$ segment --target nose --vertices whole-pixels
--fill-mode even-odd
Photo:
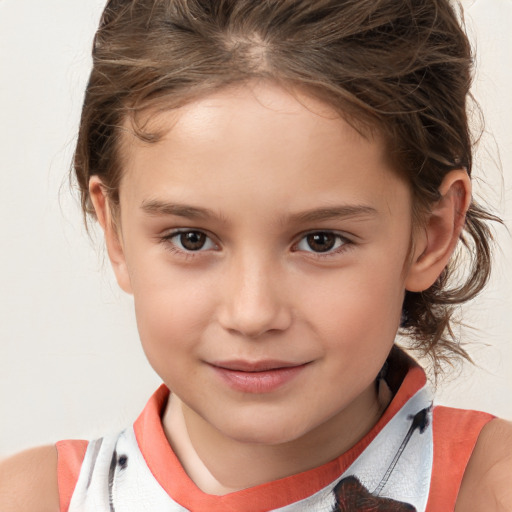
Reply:
[[[249,338],[258,338],[266,333],[284,331],[290,326],[292,319],[292,311],[287,299],[286,289],[282,270],[278,268],[271,261],[267,263],[260,258],[250,256],[236,261],[232,261],[226,274],[223,283],[222,302],[219,313],[219,322],[224,329],[234,332]]]

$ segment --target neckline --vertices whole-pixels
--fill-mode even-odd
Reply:
[[[150,470],[155,478],[172,499],[189,510],[208,510],[212,512],[225,512],[231,510],[241,512],[261,512],[280,508],[308,497],[322,489],[341,475],[359,456],[410,398],[426,384],[426,376],[421,367],[411,358],[401,351],[394,351],[391,364],[394,375],[405,374],[391,402],[381,417],[368,434],[350,449],[330,462],[319,467],[294,475],[246,489],[220,496],[207,494],[200,490],[185,472],[167,440],[161,421],[161,416],[165,408],[170,392],[164,384],[155,392],[134,424],[135,435],[142,454]],[[395,387],[392,382],[391,388]]]

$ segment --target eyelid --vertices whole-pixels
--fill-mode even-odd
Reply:
[[[291,247],[292,252],[300,252],[305,253],[316,258],[326,258],[335,256],[349,249],[356,244],[352,238],[359,238],[356,236],[348,235],[345,233],[330,229],[313,229],[301,233],[296,238]],[[181,227],[173,229],[162,235],[158,236],[158,241],[166,246],[169,251],[183,256],[187,258],[197,257],[204,253],[212,250],[216,251],[220,250],[220,244],[215,240],[216,236],[206,230],[198,228],[193,228]],[[309,251],[301,249],[297,249],[298,244],[308,236],[321,233],[331,234],[340,239],[343,243],[339,246],[324,252]],[[175,237],[186,232],[196,232],[204,234],[214,247],[212,248],[201,248],[197,250],[188,250],[171,241]]]
[[[201,248],[197,250],[188,250],[185,248],[179,247],[176,243],[172,242],[172,239],[183,233],[195,232],[204,234],[206,237],[214,246],[213,250],[219,250],[219,244],[214,240],[214,236],[206,230],[197,228],[175,228],[163,235],[159,236],[160,243],[164,244],[168,244],[168,248],[174,252],[180,253],[185,255],[188,257],[192,257],[200,253],[212,250],[212,248],[206,248],[208,249]]]
[[[302,233],[298,236],[292,246],[292,252],[303,252],[310,255],[314,255],[314,257],[325,257],[334,256],[346,250],[351,246],[354,245],[354,241],[344,233],[335,230],[327,229],[313,229]],[[321,233],[333,235],[342,241],[341,245],[333,249],[323,252],[319,252],[296,249],[299,243],[308,236]]]

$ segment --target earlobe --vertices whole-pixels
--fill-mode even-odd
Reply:
[[[118,284],[124,291],[131,294],[132,292],[131,284],[123,246],[118,227],[114,221],[107,193],[103,184],[98,176],[91,176],[89,183],[89,194],[94,207],[97,219],[103,229],[108,253]]]
[[[465,216],[471,201],[471,184],[470,179],[465,169],[458,169],[449,172],[443,180],[439,189],[441,197],[438,202],[434,204],[421,233],[417,238],[411,264],[406,278],[405,285],[406,290],[414,292],[421,292],[432,286],[448,263],[458,241],[465,222]]]

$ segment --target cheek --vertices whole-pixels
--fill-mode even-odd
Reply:
[[[190,362],[197,358],[200,352],[201,341],[206,330],[209,316],[208,306],[199,298],[197,293],[183,291],[179,283],[169,290],[163,286],[152,287],[146,282],[143,287],[139,287],[134,294],[135,310],[139,335],[143,349],[150,364],[156,372],[168,386],[176,392],[176,382],[186,381],[192,378],[196,369]]]
[[[375,270],[367,269],[363,272],[349,275],[343,272],[336,276],[332,276],[323,283],[310,283],[314,293],[303,295],[300,299],[306,306],[306,311],[310,321],[325,339],[338,343],[361,346],[375,343],[375,340],[382,340],[386,344],[394,339],[398,325],[404,293],[403,280],[400,269],[386,271],[381,267],[375,267]]]
[[[142,343],[146,350],[165,351],[174,351],[178,348],[189,346],[198,339],[199,333],[204,330],[210,319],[215,306],[213,302],[215,294],[211,292],[212,285],[208,280],[182,269],[178,269],[156,259],[146,260],[144,265],[137,265],[137,271],[132,277],[132,284],[137,322]]]

